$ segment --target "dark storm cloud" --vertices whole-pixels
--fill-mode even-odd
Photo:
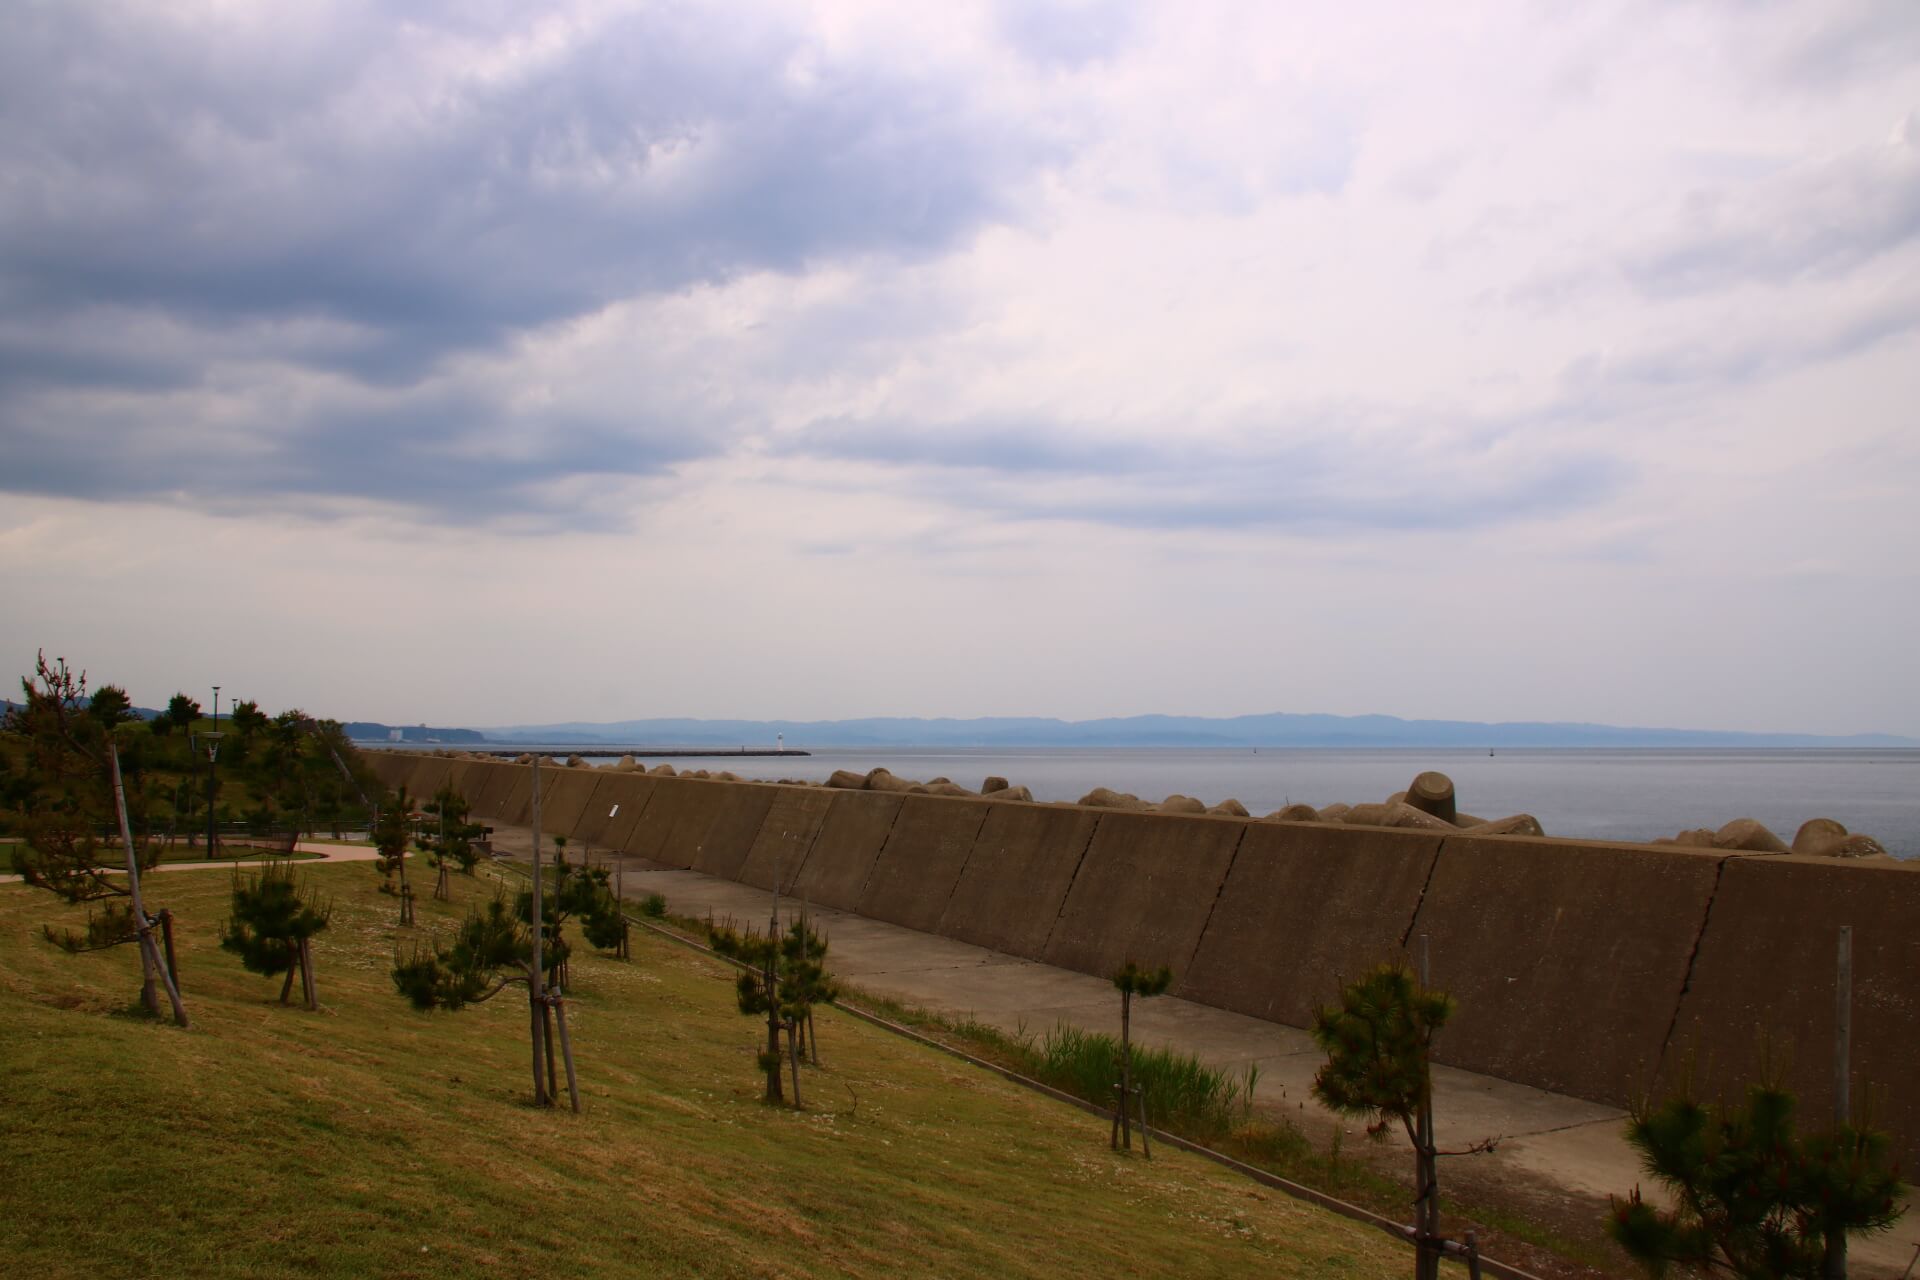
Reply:
[[[63,2],[16,11],[0,49],[0,372],[0,429],[10,461],[0,485],[96,497],[163,491],[193,467],[125,467],[58,457],[63,439],[87,433],[96,392],[203,386],[213,365],[236,354],[384,388],[409,387],[456,353],[497,349],[518,334],[628,298],[764,270],[791,271],[843,256],[934,254],[1009,212],[1006,193],[1042,156],[1023,136],[971,106],[962,83],[910,78],[880,66],[837,62],[763,16],[667,7],[607,22],[583,40],[516,6],[354,6],[178,21],[161,10]],[[291,437],[271,422],[227,424],[268,455],[252,472],[296,492],[322,492],[345,465],[384,459],[403,489],[431,493],[434,479],[414,464],[498,414],[425,408],[364,431],[352,418],[310,420]],[[543,424],[533,471],[594,470],[610,462],[587,448],[613,442],[560,421]],[[142,436],[182,428],[123,414],[132,455],[162,459],[171,451]],[[688,436],[663,449],[657,436],[639,442],[643,466],[725,445]],[[486,483],[473,459],[468,483],[495,495],[522,491],[517,482]],[[156,344],[141,319],[168,319],[179,341]]]

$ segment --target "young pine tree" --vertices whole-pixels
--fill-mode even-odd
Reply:
[[[19,744],[23,765],[20,778],[11,787],[23,811],[24,843],[15,850],[13,868],[26,883],[49,890],[69,903],[89,903],[90,913],[86,934],[47,932],[50,939],[71,951],[137,943],[142,959],[142,1004],[151,1015],[159,1014],[159,990],[165,988],[176,1024],[189,1023],[169,959],[164,959],[155,926],[171,917],[146,913],[140,875],[157,863],[159,848],[149,840],[135,838],[115,728],[109,717],[90,714],[85,673],[71,670],[63,658],[49,664],[40,653],[34,676],[21,679],[23,700],[0,719],[0,731]],[[102,837],[102,831],[117,831],[118,842]]]
[[[532,1068],[535,1105],[551,1105],[556,1090],[551,1042],[544,1034],[546,1004],[556,1013],[573,1110],[580,1110],[562,1002],[544,992],[536,967],[533,931],[500,896],[470,911],[450,942],[414,947],[408,959],[397,960],[391,974],[397,990],[418,1010],[455,1010],[490,999],[512,985],[528,988],[532,1024]]]
[[[438,900],[449,900],[451,895],[450,874],[454,868],[470,876],[480,857],[474,843],[483,827],[469,821],[469,806],[464,797],[450,786],[442,786],[424,807],[424,818],[415,837],[415,844],[436,873],[436,883],[433,896]]]
[[[801,1031],[809,1064],[819,1066],[819,1059],[814,1014],[816,1006],[833,1004],[839,996],[839,988],[826,969],[824,961],[829,947],[829,941],[813,929],[809,916],[803,911],[800,916],[792,920],[781,942],[781,982],[786,1004],[795,1011],[796,1029]],[[796,1058],[793,1071],[797,1082],[799,1064]]]
[[[1615,1199],[1608,1233],[1654,1277],[1675,1266],[1702,1273],[1724,1270],[1740,1277],[1813,1279],[1846,1275],[1844,1246],[1848,1235],[1885,1230],[1899,1217],[1900,1176],[1884,1133],[1850,1126],[1803,1138],[1795,1133],[1795,1098],[1774,1084],[1751,1086],[1743,1106],[1702,1105],[1686,1091],[1635,1109],[1626,1132],[1649,1174],[1671,1191],[1674,1208],[1661,1210],[1642,1201],[1638,1186],[1625,1201]]]
[[[406,878],[405,859],[413,826],[412,802],[403,786],[387,795],[385,803],[378,810],[371,834],[378,853],[375,864],[382,876],[381,892],[398,895],[400,899],[400,924],[409,926],[414,922],[413,895]]]
[[[1132,1063],[1130,1043],[1130,1012],[1133,999],[1159,996],[1167,990],[1172,980],[1172,970],[1163,966],[1155,970],[1142,970],[1130,958],[1122,968],[1111,976],[1111,981],[1122,997],[1120,1076],[1118,1084],[1111,1142],[1115,1149],[1131,1149],[1131,1120],[1128,1103],[1137,1101],[1137,1093],[1132,1082]],[[1140,1117],[1143,1150],[1150,1154],[1143,1105]]]
[[[310,940],[329,925],[332,904],[320,905],[316,892],[299,884],[291,862],[272,862],[252,877],[234,873],[230,919],[224,924],[221,948],[238,954],[247,970],[269,976],[285,973],[279,1003],[287,1004],[296,971],[300,978],[305,1008],[318,1009],[317,986]]]
[[[1435,1280],[1446,1242],[1439,1233],[1437,1157],[1442,1154],[1436,1147],[1432,1122],[1430,1061],[1434,1036],[1450,1016],[1455,1004],[1447,994],[1425,988],[1405,965],[1388,963],[1343,988],[1339,1004],[1318,1009],[1310,1034],[1328,1057],[1312,1084],[1312,1095],[1336,1113],[1366,1119],[1370,1135],[1378,1136],[1398,1122],[1415,1151],[1415,1214],[1416,1280]],[[1468,1150],[1492,1150],[1491,1139]]]
[[[786,1035],[786,1057],[791,1067],[795,1108],[801,1107],[799,1072],[800,1058],[798,1039],[816,1004],[832,1002],[839,992],[823,966],[828,944],[813,929],[804,916],[794,919],[784,933],[777,929],[777,914],[766,932],[750,927],[743,930],[709,921],[708,934],[713,949],[743,966],[736,983],[737,1002],[741,1014],[766,1018],[767,1046],[758,1056],[758,1064],[766,1076],[766,1102],[783,1103],[782,1034]]]

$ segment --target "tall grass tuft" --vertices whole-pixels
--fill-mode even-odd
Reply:
[[[1193,1056],[1164,1049],[1134,1047],[1133,1079],[1143,1092],[1149,1123],[1203,1140],[1228,1134],[1249,1115],[1256,1071],[1238,1079],[1227,1072],[1206,1066]],[[1024,1072],[1052,1086],[1097,1103],[1112,1103],[1119,1074],[1120,1045],[1117,1037],[1060,1023],[1037,1039],[1029,1035],[1018,1040]]]

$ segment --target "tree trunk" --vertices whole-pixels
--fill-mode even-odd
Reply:
[[[767,1024],[768,1039],[766,1060],[767,1080],[766,1101],[774,1103],[783,1103],[781,1058],[780,1025],[776,1003],[774,966],[770,963],[763,968],[762,978],[769,1005]]]
[[[1835,1226],[1827,1235],[1822,1263],[1822,1273],[1824,1280],[1845,1280],[1848,1274],[1847,1263],[1847,1236],[1845,1230]]]
[[[530,979],[530,1040],[532,1052],[532,1073],[535,1105],[544,1106],[549,1104],[546,1088],[546,1076],[544,1070],[544,1044],[539,999],[536,980]]]
[[[1429,1085],[1422,1102],[1416,1125],[1416,1204],[1415,1227],[1417,1233],[1416,1280],[1438,1280],[1440,1259],[1437,1247],[1439,1235],[1437,1188],[1437,1161],[1435,1156]]]
[[[290,994],[295,975],[295,965],[297,961],[294,955],[290,952],[288,965],[278,1002],[284,1006],[290,1004]]]

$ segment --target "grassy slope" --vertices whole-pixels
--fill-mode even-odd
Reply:
[[[333,927],[317,944],[322,1014],[277,1006],[278,981],[249,975],[213,944],[228,885],[221,870],[159,874],[151,889],[183,924],[181,966],[195,1027],[186,1033],[124,1014],[138,978],[131,948],[69,958],[38,939],[39,925],[82,918],[42,892],[0,885],[0,1061],[9,1097],[0,1121],[0,1251],[23,1275],[469,1275],[546,1276],[634,1274],[1052,1276],[1064,1274],[1402,1275],[1410,1256],[1388,1239],[1170,1152],[1149,1162],[1111,1155],[1101,1123],[839,1015],[822,1016],[823,1070],[806,1074],[807,1113],[768,1109],[758,1099],[754,1024],[733,1010],[731,975],[707,959],[636,933],[631,965],[576,951],[572,1022],[586,1110],[581,1117],[529,1108],[525,1003],[512,992],[460,1015],[415,1015],[394,995],[386,972],[400,932],[368,866],[334,865],[309,872],[337,901]],[[420,902],[421,925],[445,927],[485,884],[461,880],[454,905]],[[119,1154],[137,1143],[137,1167]]]

